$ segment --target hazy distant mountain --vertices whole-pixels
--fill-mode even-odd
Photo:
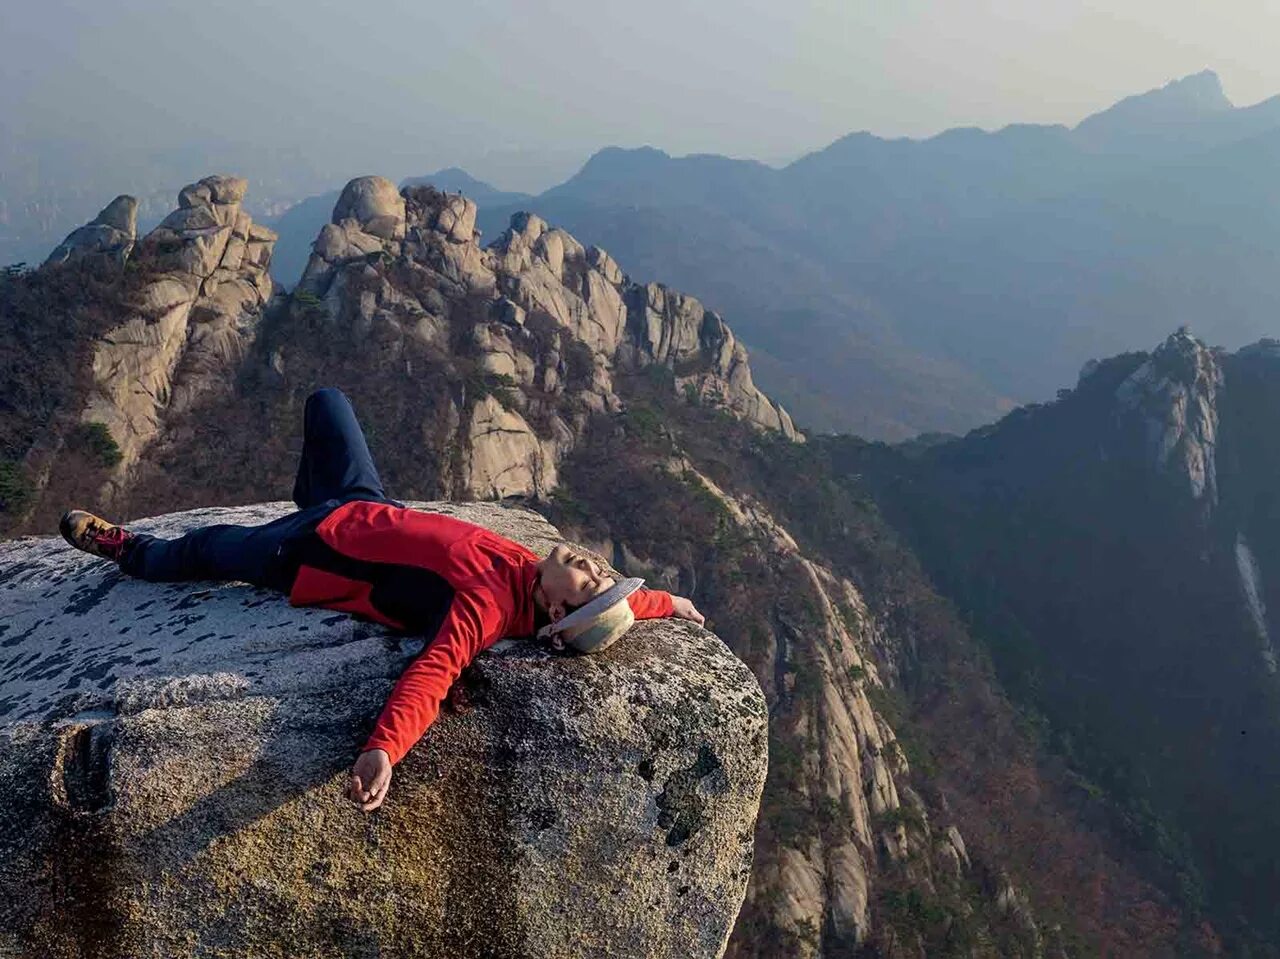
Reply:
[[[659,278],[700,291],[698,295],[735,316],[762,378],[797,407],[797,419],[818,429],[842,428],[873,436],[907,437],[925,427],[956,431],[993,419],[1012,405],[967,370],[923,354],[903,342],[872,301],[831,273],[829,257],[822,253],[821,229],[807,230],[804,209],[789,196],[778,171],[753,162],[706,155],[674,159],[661,151],[608,149],[596,155],[575,178],[523,205],[613,251],[641,281]],[[480,206],[479,224],[487,236],[500,229],[515,207]]]
[[[270,266],[270,271],[274,280],[287,288],[291,288],[300,278],[310,256],[312,244],[321,227],[328,221],[341,191],[335,190],[307,198],[290,207],[278,216],[264,220],[279,236]]]
[[[900,440],[922,431],[959,432],[994,419],[1018,402],[1048,397],[1089,358],[1133,349],[1187,320],[1214,340],[1233,347],[1273,332],[1280,287],[1274,251],[1280,250],[1280,96],[1246,107],[1234,107],[1208,70],[1124,100],[1073,127],[1015,124],[993,132],[962,127],[920,141],[853,133],[782,168],[714,155],[674,157],[654,148],[600,150],[569,180],[537,196],[501,191],[455,167],[414,179],[476,199],[485,240],[498,236],[515,210],[529,209],[614,252],[642,280],[672,281],[729,315],[753,352],[760,381],[809,428]],[[279,212],[278,199],[253,212],[281,234],[271,272],[284,286],[294,285],[337,196],[335,190]],[[0,181],[0,250],[13,249],[27,222],[48,233],[68,212],[38,203],[15,213],[19,178]],[[95,189],[80,215],[23,258],[36,259],[119,189]],[[134,189],[144,230],[151,212],[146,195]]]
[[[1111,107],[1085,119],[1074,129],[1076,139],[1090,148],[1117,151],[1157,151],[1215,146],[1274,128],[1280,121],[1280,97],[1274,97],[1246,108],[1236,108],[1226,96],[1215,72],[1207,70],[1171,82],[1160,88],[1123,99]]]
[[[600,150],[574,178],[525,204],[617,254],[644,278],[668,277],[730,315],[754,354],[760,379],[808,427],[895,438],[923,430],[959,431],[992,419],[1009,401],[1049,397],[1089,358],[1135,348],[1188,319],[1213,339],[1235,346],[1274,331],[1280,276],[1271,265],[1280,244],[1280,191],[1273,185],[1280,155],[1280,97],[1239,109],[1226,98],[1216,75],[1207,71],[1125,100],[1077,125],[1013,125],[994,132],[958,128],[921,141],[854,133],[781,169],[717,156],[671,157],[655,148]],[[481,204],[481,226],[500,225],[511,210]]]
[[[406,178],[399,183],[401,188],[415,186],[430,185],[441,191],[449,193],[461,193],[481,204],[493,205],[522,203],[532,199],[532,195],[516,191],[501,190],[472,176],[456,166],[443,169],[424,176]]]

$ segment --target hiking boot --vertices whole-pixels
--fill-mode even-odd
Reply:
[[[78,549],[118,563],[127,544],[134,538],[134,534],[123,527],[112,524],[101,518],[83,510],[70,510],[63,515],[58,526],[65,540]]]

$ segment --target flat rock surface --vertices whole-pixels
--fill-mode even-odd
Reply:
[[[555,657],[531,641],[509,641],[479,657],[458,685],[468,708],[447,710],[397,769],[389,800],[378,813],[363,815],[342,797],[347,770],[398,674],[423,643],[331,611],[290,608],[279,594],[229,583],[152,584],[136,581],[50,537],[0,543],[0,956],[720,956],[741,902],[751,862],[752,834],[766,767],[766,709],[755,679],[714,634],[683,621],[645,621],[609,652],[596,657]],[[489,527],[542,552],[560,539],[537,514],[487,504],[421,504]],[[162,536],[211,522],[262,523],[290,509],[288,503],[192,511],[132,524]]]

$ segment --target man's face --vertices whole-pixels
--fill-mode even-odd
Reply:
[[[615,580],[603,572],[593,560],[563,545],[558,545],[538,565],[540,576],[540,597],[552,622],[556,622],[565,616],[570,607],[578,607],[615,585]]]

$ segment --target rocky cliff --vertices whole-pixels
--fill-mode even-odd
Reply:
[[[734,648],[760,680],[770,706],[771,761],[758,834],[756,868],[730,952],[734,957],[900,955],[1075,955],[1083,948],[1134,956],[1168,954],[1179,933],[1179,916],[1106,836],[1096,835],[1081,819],[1092,814],[1069,775],[1042,762],[1035,744],[999,690],[985,657],[947,603],[939,598],[864,492],[833,469],[825,439],[798,446],[748,429],[713,408],[681,405],[657,390],[629,396],[629,408],[567,457],[551,515],[630,571],[694,596],[739,638]],[[1106,896],[1088,894],[1102,882]]]
[[[606,656],[556,657],[531,642],[510,641],[478,658],[452,700],[469,704],[445,715],[398,768],[393,794],[380,813],[362,815],[342,798],[348,765],[397,674],[422,644],[323,610],[290,609],[281,597],[238,584],[155,585],[132,580],[50,538],[32,538],[0,546],[0,631],[5,667],[0,693],[0,945],[8,955],[63,957],[211,954],[548,957],[615,956],[721,956],[750,873],[753,828],[766,766],[766,712],[757,682],[714,635],[685,622],[646,621]],[[421,504],[487,526],[543,552],[560,538],[536,513],[484,505]],[[292,506],[276,505],[187,512],[138,524],[162,536],[208,522],[263,522]]]
[[[754,914],[791,936],[790,954],[798,958],[829,954],[841,946],[866,946],[872,935],[872,890],[896,867],[908,864],[913,882],[933,890],[966,880],[970,865],[964,841],[954,822],[933,823],[923,800],[912,787],[909,762],[897,732],[871,702],[886,691],[880,669],[893,669],[892,647],[858,588],[847,578],[804,556],[794,537],[763,504],[727,492],[684,458],[671,462],[671,470],[712,497],[738,532],[767,552],[773,573],[791,594],[775,606],[773,634],[766,638],[757,663],[772,707],[775,777],[774,813],[784,815],[803,809],[822,810],[823,828],[802,830],[767,848],[753,875],[749,894]],[[737,955],[770,955],[770,947],[743,937],[736,946]],[[615,551],[625,544],[610,542]]]
[[[1216,453],[1218,434],[1218,391],[1223,387],[1222,350],[1211,350],[1184,327],[1169,337],[1116,390],[1118,418],[1137,428],[1151,466],[1183,484],[1194,500],[1202,500],[1206,510],[1211,510],[1218,500]]]
[[[81,422],[103,424],[121,453],[110,480],[116,487],[163,427],[165,417],[186,411],[198,397],[226,386],[251,343],[273,288],[268,269],[275,233],[257,224],[240,208],[249,184],[243,178],[213,175],[183,188],[178,197],[178,207],[135,245],[136,200],[119,196],[91,223],[73,232],[50,256],[45,269],[105,254],[138,274],[140,282],[121,306],[120,322],[92,342],[91,381],[80,415]]]
[[[242,212],[245,180],[213,175],[183,189],[176,209],[153,231],[133,245],[130,197],[116,199],[93,223],[68,236],[41,272],[105,262],[124,263],[116,301],[107,311],[117,322],[79,335],[79,345],[90,354],[60,413],[77,402],[76,422],[104,430],[119,452],[101,479],[105,500],[126,507],[143,451],[182,438],[191,425],[183,419],[196,403],[225,394],[239,378],[291,383],[311,367],[318,353],[343,343],[367,369],[433,370],[457,386],[437,400],[433,446],[457,448],[447,464],[449,494],[485,497],[544,496],[556,487],[557,465],[580,437],[591,414],[622,409],[616,383],[621,376],[660,375],[685,399],[719,405],[758,426],[803,441],[787,413],[755,387],[745,350],[724,321],[693,298],[656,284],[632,284],[609,255],[530,215],[518,214],[494,244],[480,246],[472,200],[417,186],[402,192],[380,176],[354,179],[341,194],[294,294],[268,311],[273,290],[267,270],[275,235]],[[15,458],[31,487],[58,486],[58,458],[66,443],[47,436]]]

